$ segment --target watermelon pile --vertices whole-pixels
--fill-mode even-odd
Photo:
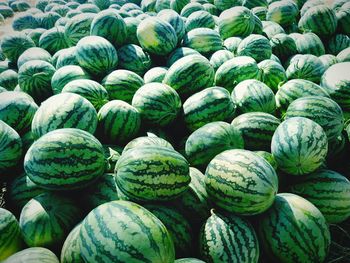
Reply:
[[[81,263],[85,262],[164,263],[291,263],[350,262],[350,2],[345,0],[35,0],[0,0],[0,23],[11,23],[12,30],[0,36],[0,184],[0,262],[24,262]]]

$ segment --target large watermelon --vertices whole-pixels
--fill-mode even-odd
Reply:
[[[63,263],[73,263],[71,262],[78,263],[82,263],[84,262],[80,252],[79,242],[80,234],[81,224],[76,225],[73,230],[71,230],[69,234],[66,238],[62,247],[61,253],[60,256],[60,262]]]
[[[260,62],[263,60],[268,59],[271,57],[272,53],[272,49],[271,45],[269,41],[266,37],[260,35],[254,34],[252,34],[242,40],[238,46],[237,51],[237,55],[240,56],[249,56],[253,58],[258,62]]]
[[[16,263],[20,262],[33,263],[41,262],[50,263],[59,263],[59,261],[57,257],[53,252],[48,249],[41,247],[32,247],[20,251],[14,254],[2,263]]]
[[[285,70],[281,64],[270,59],[266,59],[268,60],[264,60],[258,64],[258,68],[260,69],[260,74],[258,78],[260,81],[264,83],[269,87],[275,92],[277,91],[279,86],[281,86],[286,80],[287,82],[287,76]]]
[[[66,41],[67,42],[69,46],[75,46],[78,42],[78,41],[84,37],[89,36],[91,24],[93,20],[96,15],[92,13],[83,13],[75,16],[71,19],[69,20],[65,26],[65,30],[64,34]]]
[[[128,70],[133,72],[141,76],[143,76],[145,72],[151,68],[152,62],[152,61],[148,53],[143,50],[140,46],[133,44],[128,44],[123,46],[118,49],[118,60],[119,58],[118,66],[119,68]]]
[[[45,61],[51,63],[52,58],[49,52],[48,52],[44,49],[37,47],[32,47],[23,52],[20,56],[17,61],[17,67],[19,70],[21,66],[25,63],[31,60],[40,60]]]
[[[215,52],[216,51],[223,49],[223,45],[222,40],[219,33],[213,29],[207,28],[195,28],[188,32],[184,37],[182,44],[183,46],[191,48],[195,50],[204,55],[211,54]]]
[[[20,32],[16,33],[7,34],[2,38],[1,43],[1,49],[5,56],[11,61],[16,63],[20,55],[27,49],[33,47],[35,47],[35,44],[31,38],[24,33]]]

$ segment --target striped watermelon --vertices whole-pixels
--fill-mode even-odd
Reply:
[[[272,53],[277,56],[280,60],[284,62],[290,58],[297,54],[297,47],[295,42],[293,38],[288,35],[284,33],[280,33],[273,35],[270,40],[270,42],[272,49]]]
[[[39,262],[48,263],[59,263],[59,261],[57,257],[53,252],[48,249],[41,247],[31,247],[18,252],[14,254],[2,263],[16,263],[20,262],[33,263]]]
[[[55,72],[55,68],[48,62],[40,60],[33,60],[25,63],[21,66],[18,75],[18,83],[22,91],[26,92],[33,97],[35,101],[40,102],[46,99],[52,95],[51,79]]]
[[[36,46],[40,45],[39,44],[39,41],[40,37],[46,30],[42,28],[35,28],[37,29],[32,29],[28,34],[28,36],[32,39]]]
[[[231,95],[233,103],[237,105],[237,109],[242,113],[253,112],[259,112],[274,113],[276,109],[276,105],[275,98],[273,91],[265,84],[259,81],[254,79],[250,80],[249,79],[241,82],[234,88]]]
[[[3,208],[0,208],[0,230],[1,234],[0,241],[0,261],[4,260],[10,256],[23,248],[23,242],[20,229],[19,224],[15,216],[9,211]]]
[[[90,73],[95,76],[100,76],[104,77],[113,70],[115,69],[118,63],[118,59],[117,52],[111,43],[107,40],[101,37],[97,36],[88,36],[83,38],[77,43],[76,50],[76,58],[80,66]]]
[[[143,146],[129,150],[123,154],[121,156],[116,165],[116,182],[118,187],[123,193],[131,198],[135,198],[146,201],[163,201],[173,199],[177,197],[186,191],[190,182],[189,169],[188,163],[184,157],[174,150],[167,147],[157,146]],[[140,165],[142,163],[145,165]]]
[[[224,151],[231,149],[243,149],[244,145],[243,139],[239,131],[228,123],[220,121],[209,123],[194,131],[188,138],[185,145],[185,150],[186,156],[192,166],[201,168],[205,168],[208,164],[215,156]]]
[[[119,14],[117,10],[108,9],[100,12],[96,15],[91,23],[90,34],[91,35],[99,36],[103,37],[116,47],[124,44],[126,39],[127,30],[126,25],[123,19]]]
[[[268,59],[271,57],[272,53],[272,48],[269,41],[266,37],[260,35],[252,34],[242,40],[239,45],[237,49],[237,55],[240,56],[249,56],[256,60],[257,62],[261,62],[263,60]]]
[[[223,49],[223,45],[222,40],[218,32],[213,29],[207,28],[196,28],[191,30],[184,36],[184,38],[182,44],[183,46],[191,48],[197,51],[203,55],[210,54],[214,53],[215,51]]]
[[[180,14],[181,16],[186,18],[190,16],[193,13],[197,11],[204,10],[203,6],[199,3],[193,2],[187,0],[187,2],[180,11],[181,11]],[[185,0],[181,0],[181,2],[183,1]]]
[[[78,263],[82,263],[84,262],[81,256],[78,239],[79,239],[80,235],[81,224],[79,224],[75,227],[74,227],[66,238],[62,247],[61,253],[60,256],[60,262],[63,263],[73,263],[71,262]]]
[[[294,117],[304,117],[313,120],[321,126],[325,132],[329,141],[339,137],[344,127],[344,119],[342,110],[338,104],[329,98],[317,96],[307,96],[309,97],[304,97],[294,100],[289,106],[284,116],[286,119]]]
[[[304,16],[305,13],[311,8],[315,6],[322,5],[326,4],[324,0],[309,0],[305,2],[302,6],[300,10],[300,16]]]
[[[16,33],[7,34],[2,37],[0,46],[3,53],[6,57],[8,59],[11,61],[16,63],[21,54],[26,50],[32,47],[35,47],[35,44],[31,38],[24,33],[20,32],[14,32]]]
[[[148,135],[149,136],[144,136],[136,138],[130,141],[123,149],[123,153],[132,149],[145,146],[159,146],[168,148],[174,150],[173,146],[167,141],[164,139],[160,137]]]
[[[176,259],[174,263],[205,263],[204,261],[194,258],[183,258],[179,259]]]
[[[258,63],[258,67],[260,72],[260,74],[258,78],[261,82],[265,83],[269,88],[275,92],[279,91],[278,90],[278,87],[282,85],[283,83],[287,81],[287,77],[286,72],[282,65],[270,59],[269,59],[261,61],[262,62]]]
[[[178,41],[176,33],[173,27],[169,23],[164,21],[159,18],[149,17],[142,21],[137,28],[137,38],[140,43],[141,47],[145,50],[153,54],[160,55],[166,55],[170,53],[176,46]]]
[[[271,152],[274,156],[281,170],[289,174],[297,176],[304,175],[312,172],[319,168],[325,160],[328,149],[328,143],[327,136],[323,129],[320,125],[313,121],[304,117],[292,117],[282,122],[276,130],[272,138],[271,148]]]
[[[180,96],[185,98],[195,93],[208,87],[211,87],[214,81],[214,70],[209,61],[204,57],[200,55],[188,55],[176,61],[169,69],[163,80],[163,83],[168,85],[177,91]]]
[[[288,26],[295,22],[296,22],[299,11],[297,4],[293,1],[276,1],[274,2],[269,4],[266,16],[266,20],[275,22],[284,27]]]
[[[65,32],[64,27],[60,26],[58,26],[50,29],[46,31],[40,36],[39,43],[39,47],[40,47],[48,51],[52,55],[59,50],[63,49],[68,47],[68,44],[65,39],[64,32]]]
[[[250,9],[251,9],[255,7],[267,7],[269,1],[265,0],[244,0],[243,3],[244,6]]]
[[[99,141],[89,133],[79,129],[67,128],[56,130],[48,133],[38,139],[33,144],[27,152],[24,161],[24,168],[26,173],[33,182],[46,189],[61,190],[66,190],[74,188],[80,188],[94,181],[103,174],[106,166],[105,161],[103,148]],[[48,167],[55,167],[55,169],[48,169]]]
[[[93,105],[97,112],[104,104],[108,103],[108,95],[109,95],[107,91],[102,85],[95,81],[87,79],[76,79],[78,80],[74,80],[67,83],[62,90],[62,93],[74,93],[81,96],[86,99]]]
[[[90,30],[91,24],[96,14],[92,13],[83,13],[75,16],[71,19],[69,20],[65,26],[64,36],[69,46],[75,46],[78,42],[82,38],[90,35]]]
[[[45,61],[51,63],[52,58],[49,52],[48,52],[44,49],[37,47],[32,47],[23,52],[19,57],[17,61],[17,67],[19,70],[21,66],[25,63],[32,60],[40,60]]]
[[[252,12],[248,8],[241,6],[236,6],[231,8],[227,9],[220,14],[218,21],[218,28],[221,36],[224,40],[230,37],[236,36],[245,37],[249,35],[253,32],[255,25],[255,20]],[[219,9],[221,8],[216,5]]]
[[[215,262],[219,263],[230,262],[244,262],[257,263],[259,259],[259,245],[257,236],[253,228],[249,222],[244,219],[232,214],[226,214],[218,213],[212,210],[211,215],[204,224],[200,234],[200,252],[201,258],[205,260],[205,262]]]
[[[262,112],[251,112],[249,113],[245,113],[238,116],[231,122],[232,126],[236,128],[242,135],[244,141],[245,149],[252,150],[264,150],[269,151],[273,134],[279,125],[281,121],[274,116],[270,114]]]
[[[153,67],[145,73],[143,79],[145,84],[146,83],[157,82],[162,83],[163,80],[168,70],[168,68],[164,67]]]
[[[262,21],[263,29],[263,34],[267,36],[270,39],[275,35],[283,33],[285,33],[285,31],[282,26],[275,22],[271,21]]]
[[[86,99],[79,95],[72,93],[61,93],[51,97],[42,103],[34,115],[31,127],[32,132],[35,138],[38,138],[51,131],[63,128],[75,128],[87,131],[92,134],[95,132],[97,125],[97,113],[92,104]]]
[[[252,13],[258,17],[261,21],[264,21],[266,19],[267,9],[268,11],[267,6],[258,6],[251,8]],[[251,1],[247,1],[248,4]]]
[[[226,39],[225,39],[223,44],[226,49],[234,54],[236,54],[239,45],[242,40],[242,38],[240,37],[230,37]]]
[[[115,70],[108,75],[103,79],[102,84],[108,92],[109,99],[113,100],[122,100],[126,102],[131,103],[133,97],[135,93],[140,87],[144,85],[144,81],[140,76],[133,72],[128,70]]]
[[[100,12],[100,10],[96,5],[89,3],[84,3],[80,5],[77,9],[77,10],[82,12],[85,13],[96,13]]]
[[[170,9],[162,9],[157,15],[157,17],[165,22],[167,22],[174,28],[177,38],[177,42],[180,43],[186,31],[185,30],[185,23],[181,16],[176,12]],[[160,1],[159,0],[156,2],[158,3]],[[165,2],[169,2],[168,3],[170,2],[166,0]]]
[[[108,263],[117,261],[124,262],[173,262],[175,258],[174,246],[169,233],[163,223],[150,212],[144,208],[134,203],[126,201],[114,201],[102,205],[96,208],[89,213],[82,223],[80,232],[79,245],[83,259],[88,262],[94,262],[99,261]],[[124,244],[120,246],[115,246],[115,244]]]
[[[323,43],[319,37],[315,34],[311,32],[310,32],[302,34],[296,33],[295,33],[288,35],[294,39],[297,49],[297,50],[299,54],[311,54],[316,56],[320,56],[325,54],[325,48]]]
[[[241,57],[236,57],[229,60],[222,64],[218,69],[215,74],[215,85],[220,86],[225,88],[230,92],[234,89],[236,85],[242,81],[249,79],[257,79],[259,75],[259,69],[256,62],[253,58],[246,56],[239,56]]]
[[[206,189],[212,201],[219,207],[227,211],[242,215],[255,215],[263,212],[271,206],[275,198],[278,188],[278,180],[277,175],[274,169],[266,160],[254,153],[246,150],[234,149],[236,150],[228,150],[217,155],[208,165],[206,171]]]
[[[197,51],[191,48],[185,47],[180,47],[176,49],[171,53],[169,54],[167,62],[167,66],[169,67],[175,63],[178,60],[186,56],[191,55],[199,55],[201,54]]]
[[[16,167],[18,162],[22,156],[22,143],[21,139],[16,131],[0,119],[0,173],[6,172],[10,168]]]
[[[290,187],[290,191],[293,193],[303,197],[313,204],[321,211],[328,223],[333,224],[343,222],[350,217],[350,183],[348,179],[342,175],[334,171],[328,170],[320,170],[309,175],[300,181],[294,184]]]
[[[63,243],[65,238],[76,223],[78,223],[81,218],[81,212],[71,199],[52,193],[47,192],[37,196],[30,200],[23,208],[20,215],[19,223],[25,243],[30,247],[43,247],[55,249],[56,247],[60,247]]]
[[[350,9],[350,5],[349,3],[345,3],[339,10],[336,14],[336,15],[338,22],[338,30],[340,33],[347,34],[347,36],[350,32],[349,26],[348,26],[350,19],[349,20]]]
[[[323,262],[327,254],[330,243],[330,234],[328,226],[324,217],[318,209],[307,200],[294,194],[283,193],[277,195],[274,203],[270,209],[259,218],[259,229],[258,233],[262,244],[265,250],[274,262],[288,263],[303,262],[301,263]]]
[[[14,90],[15,88],[18,83],[18,73],[15,71],[11,69],[5,69],[0,75],[0,85],[6,89],[9,90]]]
[[[51,10],[46,9],[44,13],[39,13],[36,15],[40,22],[40,27],[49,30],[53,28],[54,28],[55,24],[61,17],[58,13],[50,11]],[[51,7],[53,7],[52,5]]]
[[[127,17],[123,19],[126,25],[127,33],[125,44],[126,43],[135,44],[139,45],[139,42],[137,38],[137,28],[140,23],[141,23],[141,19],[140,19],[136,17]]]
[[[193,12],[186,20],[186,22],[185,27],[187,32],[188,32],[193,29],[198,28],[207,28],[214,29],[215,27],[215,21],[212,15],[207,11],[195,11],[197,12]]]
[[[119,58],[118,66],[119,68],[128,70],[133,72],[141,76],[143,76],[145,72],[151,68],[152,62],[152,61],[148,53],[144,51],[141,47],[133,44],[128,44],[118,49],[118,60]]]
[[[256,154],[263,158],[267,161],[268,161],[271,166],[277,171],[278,167],[277,163],[274,157],[270,152],[262,151],[255,151]]]
[[[99,111],[97,116],[98,118],[98,130],[101,140],[109,143],[124,144],[135,137],[139,131],[141,124],[141,116],[137,109],[125,102],[120,100],[112,100],[104,105]]]
[[[56,69],[58,69],[64,66],[69,65],[79,65],[79,64],[76,58],[76,48],[74,45],[73,47],[62,49],[60,49],[64,51],[60,52],[56,62]]]
[[[215,121],[231,121],[234,115],[236,107],[231,98],[229,93],[226,89],[219,87],[211,87],[196,93],[190,97],[184,102],[183,107],[183,114],[186,126],[191,132],[199,128],[208,123]]]
[[[234,54],[231,51],[223,49],[221,50],[219,50],[212,54],[212,55],[210,58],[210,63],[214,69],[215,72],[224,62],[225,62],[233,58],[234,58]]]

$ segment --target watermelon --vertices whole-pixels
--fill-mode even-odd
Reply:
[[[95,5],[101,10],[104,10],[109,8],[110,4],[110,0],[92,0],[91,2]]]
[[[283,33],[285,33],[285,31],[282,26],[275,22],[271,21],[262,21],[263,29],[263,34],[267,36],[270,39],[275,35]]]
[[[118,60],[119,58],[118,66],[119,68],[128,70],[133,72],[141,76],[143,76],[145,72],[151,68],[152,62],[150,57],[148,53],[143,50],[140,46],[132,44],[127,44],[118,49]]]
[[[143,79],[145,84],[146,83],[157,82],[162,83],[163,80],[168,70],[168,68],[164,67],[153,67],[145,73]]]
[[[174,28],[177,38],[177,42],[180,43],[185,33],[185,23],[181,16],[177,13],[174,11],[170,9],[162,9],[157,15],[157,17],[165,22],[167,22]],[[158,3],[160,1],[159,0],[156,2]],[[168,1],[166,0],[166,2],[170,2]]]
[[[24,33],[20,32],[14,32],[16,33],[7,34],[4,36],[2,38],[0,47],[4,55],[11,61],[15,63],[16,63],[20,55],[26,50],[32,47],[35,47],[35,44],[31,38]]]
[[[155,9],[156,0],[142,0],[140,4],[140,7],[143,12],[153,12],[157,11]]]
[[[130,104],[135,93],[140,87],[144,85],[144,81],[140,76],[133,72],[128,70],[115,70],[108,75],[103,79],[102,84],[108,92],[108,95],[111,100],[115,99],[116,100],[122,100]]]
[[[328,149],[328,143],[327,136],[322,127],[314,121],[304,117],[291,117],[281,123],[276,130],[272,138],[271,148],[271,152],[274,156],[281,170],[291,175],[298,176],[304,175],[312,172],[319,168],[325,160]]]
[[[0,229],[1,233],[0,244],[0,261],[4,260],[13,254],[19,251],[23,248],[23,242],[20,229],[19,224],[15,216],[9,211],[3,208],[0,208]]]
[[[97,111],[105,104],[108,102],[108,95],[109,95],[107,91],[102,85],[95,81],[87,79],[76,79],[78,80],[73,80],[67,83],[64,87],[61,92],[64,93],[68,92],[77,94],[83,97],[89,101],[94,107]]]
[[[266,160],[254,153],[246,150],[236,149],[224,151],[213,158],[205,171],[206,177],[205,181],[206,185],[206,189],[212,201],[219,207],[226,211],[235,213],[241,215],[253,215],[261,213],[268,209],[273,204],[278,188],[278,180],[277,175],[274,169]]]
[[[246,56],[239,56],[241,57],[236,57],[229,60],[222,64],[218,69],[215,74],[215,85],[220,86],[225,88],[230,92],[234,89],[236,85],[242,81],[249,79],[257,79],[259,75],[259,69],[256,62],[253,58]]]
[[[170,149],[174,149],[170,143],[164,139],[156,136],[141,136],[143,137],[139,137],[132,140],[124,147],[123,152],[124,154],[127,150],[128,151],[135,148],[149,145],[150,146],[159,146],[166,147]]]
[[[272,113],[276,110],[276,106],[275,97],[273,91],[265,84],[259,81],[254,79],[250,80],[249,79],[241,82],[234,88],[231,95],[232,100],[236,106],[237,104],[237,108],[241,113],[254,112],[261,112]]]
[[[86,262],[95,262],[99,261],[108,263],[117,261],[124,262],[173,262],[175,259],[174,245],[170,235],[163,223],[154,215],[144,208],[134,203],[126,201],[111,201],[96,208],[89,213],[82,223],[79,237],[79,245],[82,257]],[[115,246],[115,244],[123,244],[123,246]],[[116,214],[120,216],[115,217]]]
[[[0,14],[5,18],[13,17],[14,16],[14,12],[13,9],[8,6],[0,6]]]
[[[188,55],[176,61],[168,70],[163,80],[163,83],[168,85],[177,91],[180,96],[185,98],[195,93],[208,87],[211,87],[214,81],[214,70],[207,59],[200,55]]]
[[[328,226],[324,217],[321,213],[315,206],[305,199],[297,195],[286,193],[282,193],[277,195],[275,200],[270,209],[259,218],[259,229],[258,233],[264,249],[274,262],[290,263],[295,262],[323,262],[327,254],[330,243],[330,234]]]
[[[268,59],[271,57],[272,53],[272,48],[269,41],[266,37],[260,35],[252,34],[251,35],[243,39],[240,43],[237,49],[237,55],[240,56],[249,56],[256,60],[257,62],[261,62],[263,60]]]
[[[273,134],[279,125],[281,121],[274,116],[270,114],[262,112],[248,112],[250,113],[245,113],[238,116],[231,123],[233,127],[239,131],[242,135],[244,141],[245,149],[252,150],[262,150],[269,151]]]
[[[173,27],[169,23],[164,21],[159,18],[149,17],[142,21],[137,28],[137,38],[140,43],[141,47],[145,50],[153,54],[160,55],[166,55],[170,53],[176,46],[178,41],[176,33]]]
[[[64,31],[65,33],[64,27],[60,26],[49,29],[49,30],[46,31],[40,36],[39,41],[39,47],[40,47],[48,51],[52,55],[59,50],[63,49],[68,47],[68,43],[66,41],[64,35]]]
[[[62,245],[66,236],[76,223],[78,223],[81,218],[81,212],[71,199],[52,193],[47,192],[37,196],[31,199],[23,208],[20,215],[19,223],[24,240],[27,245],[31,247],[44,247],[53,249],[57,246]]]
[[[215,156],[224,151],[231,149],[243,149],[244,145],[243,139],[239,131],[228,123],[220,121],[209,123],[194,131],[188,138],[185,145],[185,150],[186,156],[192,166],[201,168],[205,168],[208,164]]]
[[[340,62],[350,62],[350,47],[347,48],[338,53],[338,55],[336,57],[339,63]]]
[[[33,97],[35,101],[39,103],[47,98],[52,95],[51,81],[52,77],[56,71],[54,67],[48,62],[40,60],[33,60],[27,62],[22,65],[18,73],[18,83],[22,91],[26,92]]]
[[[287,81],[287,77],[286,72],[282,65],[270,59],[269,59],[261,61],[262,62],[258,63],[258,67],[260,72],[258,79],[259,80],[264,83],[272,90],[276,93],[278,91],[278,87],[282,85],[283,83]]]
[[[266,0],[244,0],[243,2],[243,6],[247,7],[247,8],[251,9],[255,7],[267,7],[268,5],[268,1]]]
[[[212,55],[210,58],[210,63],[214,69],[215,72],[224,62],[225,62],[233,58],[234,58],[234,54],[228,50],[222,49],[224,50],[219,50],[212,54]]]
[[[70,262],[78,263],[82,263],[84,262],[81,256],[79,245],[79,241],[80,234],[81,224],[76,225],[66,238],[62,247],[61,253],[60,256],[60,262],[63,263],[72,263]]]
[[[41,60],[50,63],[52,58],[49,52],[48,52],[44,49],[37,47],[32,47],[23,52],[18,59],[17,63],[17,67],[19,70],[21,66],[25,63],[32,60]]]
[[[339,137],[344,127],[344,119],[342,110],[338,104],[329,98],[317,96],[307,96],[309,97],[304,97],[294,100],[289,106],[284,116],[286,119],[294,117],[304,117],[313,120],[321,126],[325,132],[329,141]]]
[[[177,259],[176,258],[175,263],[205,263],[204,261],[194,258],[182,258],[181,259]]]
[[[35,16],[35,15],[28,13],[24,13],[17,15],[14,19],[12,23],[12,28],[16,31],[21,31],[27,29],[32,29],[37,28],[41,25],[40,24],[38,20]]]
[[[57,70],[53,75],[51,79],[51,86],[54,94],[62,93],[61,92],[62,90],[66,84],[74,80],[81,79],[89,79],[90,77],[80,66],[72,65],[67,65],[69,66],[64,66]]]
[[[266,19],[267,9],[268,11],[267,6],[258,6],[251,8],[252,13],[255,15],[262,21]],[[246,1],[246,3],[248,3],[251,1]]]
[[[178,11],[182,11],[180,13],[181,16],[186,18],[190,16],[193,13],[197,11],[204,10],[204,7],[199,3],[193,2],[186,0],[187,3],[186,4],[184,0],[181,0],[181,5],[183,5],[183,8],[180,10]]]
[[[39,44],[39,40],[41,36],[46,30],[42,28],[35,28],[37,29],[32,29],[28,34],[28,36],[32,39],[36,46],[40,45]]]
[[[65,17],[66,18],[72,18],[80,14],[81,14],[83,13],[79,11],[74,9],[70,9],[72,10],[68,11]],[[69,4],[74,4],[74,2],[69,2]]]
[[[267,161],[268,161],[271,166],[277,171],[278,167],[277,163],[274,157],[270,152],[262,151],[255,151],[256,154],[263,158]]]
[[[56,62],[56,69],[58,69],[64,66],[69,65],[79,65],[79,64],[76,58],[76,48],[74,45],[73,47],[62,49],[60,50],[63,52],[60,52]]]
[[[223,45],[222,40],[218,32],[213,29],[207,28],[197,28],[190,30],[184,37],[182,44],[183,46],[191,48],[195,50],[204,55],[214,53],[215,51],[223,49]]]
[[[105,161],[103,148],[100,142],[88,132],[78,129],[70,128],[56,130],[48,133],[36,140],[25,155],[24,168],[30,179],[35,183],[46,189],[61,190],[66,190],[76,188],[80,188],[94,181],[103,174],[106,166]],[[55,167],[55,169],[47,169],[47,167]]]
[[[7,91],[0,93],[0,119],[6,123],[10,126],[20,134],[22,134],[27,131],[30,127],[33,117],[38,108],[37,104],[33,100],[29,95],[23,92],[11,91]]]
[[[197,51],[191,48],[185,47],[180,47],[176,49],[171,53],[169,54],[167,62],[167,66],[169,67],[173,65],[176,61],[186,56],[191,55],[199,55],[201,54]]]
[[[188,32],[193,29],[198,28],[207,28],[214,29],[215,27],[215,21],[212,15],[207,11],[195,11],[197,12],[193,12],[186,20],[186,22],[185,27],[187,32]]]
[[[97,13],[101,11],[96,5],[89,3],[84,3],[80,5],[77,9],[77,10],[82,12],[85,13]]]
[[[252,13],[248,8],[241,6],[236,6],[231,8],[227,9],[220,14],[218,21],[218,25],[219,31],[221,36],[224,40],[230,37],[236,36],[245,37],[249,35],[253,32],[255,25],[255,21],[254,17]]]
[[[16,263],[21,262],[34,263],[38,262],[53,263],[59,263],[58,259],[54,253],[48,249],[41,247],[31,247],[18,252],[14,254],[2,263]]]
[[[39,13],[36,15],[38,19],[40,22],[40,27],[48,30],[54,28],[55,24],[61,17],[58,13],[49,11],[50,10],[46,10],[45,13]]]
[[[295,33],[288,35],[293,38],[295,42],[297,48],[297,52],[300,54],[311,54],[316,56],[320,56],[325,54],[325,48],[323,43],[319,37],[315,34],[311,32],[306,33],[303,34]]]
[[[140,112],[142,119],[149,123],[161,126],[165,126],[169,124],[175,120],[180,111],[182,105],[181,100],[179,96],[176,91],[169,86],[165,84],[159,83],[148,83],[139,88],[136,92],[132,100],[132,105]]]
[[[297,47],[295,42],[293,38],[288,35],[284,33],[280,33],[273,35],[270,40],[270,42],[272,49],[272,53],[277,56],[280,60],[284,62],[290,58],[297,54]]]
[[[202,227],[200,235],[200,252],[201,258],[205,260],[205,262],[215,262],[219,263],[230,262],[246,262],[257,263],[259,259],[259,245],[257,236],[252,226],[247,220],[232,214],[219,213],[212,210],[210,216]]]
[[[84,37],[88,36],[90,34],[90,30],[91,24],[93,20],[96,15],[92,13],[82,13],[84,14],[79,14],[70,19],[65,26],[64,34],[66,41],[67,42],[69,46],[75,46],[78,42],[78,41]]]
[[[116,183],[121,192],[131,198],[134,198],[145,201],[162,201],[174,199],[186,191],[190,182],[189,169],[188,163],[184,157],[174,150],[167,147],[157,146],[141,146],[127,151],[122,154],[116,165]],[[157,181],[153,179],[157,177]],[[145,165],[140,165],[141,162]]]
[[[344,34],[347,34],[347,36],[350,32],[349,26],[348,26],[350,19],[349,20],[350,9],[350,5],[349,3],[345,3],[339,10],[336,14],[337,19],[338,23],[338,31]]]
[[[125,43],[127,31],[126,25],[123,19],[116,10],[111,9],[107,9],[100,12],[95,16],[91,24],[90,35],[94,35],[103,37],[106,39],[116,47],[121,45]]]
[[[14,90],[16,86],[18,83],[18,73],[15,71],[11,69],[7,69],[0,73],[0,86],[1,86],[8,90]]]
[[[223,44],[226,49],[234,54],[236,54],[239,45],[242,40],[242,38],[238,37],[230,37],[226,39],[225,39]]]
[[[135,44],[139,45],[139,42],[137,38],[137,28],[140,23],[141,23],[141,19],[134,17],[127,17],[123,19],[126,25],[127,33],[125,44],[126,43]]]
[[[293,1],[276,1],[270,4],[269,4],[266,16],[266,20],[275,22],[284,27],[288,26],[295,22],[299,13],[299,10],[297,4]]]

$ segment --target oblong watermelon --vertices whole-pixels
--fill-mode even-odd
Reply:
[[[190,30],[184,37],[182,44],[183,46],[191,48],[195,50],[204,55],[213,53],[216,51],[223,49],[223,45],[222,40],[218,32],[213,29],[207,28],[197,28]]]
[[[268,59],[271,57],[272,53],[272,48],[269,41],[266,37],[260,35],[254,34],[252,34],[242,40],[239,45],[237,49],[237,55],[240,56],[249,56],[256,60],[256,62],[260,62],[263,60]]]

